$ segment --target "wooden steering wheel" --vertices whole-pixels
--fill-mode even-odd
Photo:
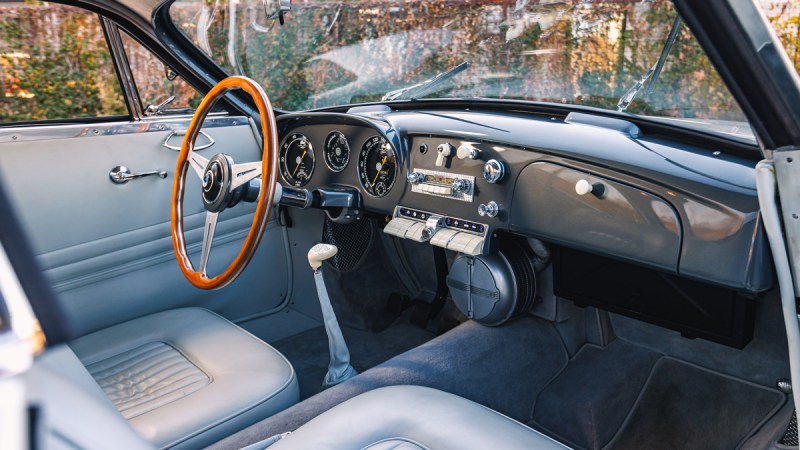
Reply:
[[[241,273],[253,257],[268,222],[277,183],[277,156],[278,148],[276,122],[269,99],[261,87],[251,79],[239,76],[231,76],[221,81],[209,91],[194,114],[184,138],[177,162],[172,194],[171,219],[172,241],[181,271],[194,286],[204,289],[219,289],[234,281]],[[236,164],[230,156],[220,153],[208,159],[195,152],[194,147],[197,136],[208,113],[217,101],[229,91],[240,88],[253,98],[259,112],[263,139],[262,161]],[[236,190],[260,176],[261,187],[252,224],[243,245],[238,254],[224,272],[213,277],[207,276],[206,271],[219,213],[229,206]],[[191,167],[202,181],[202,196],[206,214],[200,263],[196,271],[188,255],[185,239],[183,221],[183,202],[187,170]]]

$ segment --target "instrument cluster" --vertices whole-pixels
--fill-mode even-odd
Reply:
[[[351,160],[351,142],[343,132],[335,129],[329,132],[322,143],[321,150],[325,166],[318,168],[315,146],[311,139],[302,133],[297,131],[289,133],[280,144],[279,167],[282,178],[289,186],[304,187],[312,178],[316,170],[328,170],[333,173],[339,173],[347,170]],[[369,137],[362,143],[357,155],[356,172],[362,189],[370,196],[380,198],[388,194],[394,186],[399,171],[396,151],[384,136],[375,134]]]

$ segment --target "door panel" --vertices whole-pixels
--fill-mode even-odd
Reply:
[[[0,170],[10,190],[46,274],[63,301],[76,329],[87,332],[155,311],[190,305],[208,307],[233,320],[271,310],[284,303],[289,275],[283,233],[273,220],[267,228],[261,247],[240,279],[223,290],[208,292],[194,288],[183,277],[174,258],[170,233],[170,199],[177,153],[161,145],[173,130],[186,130],[189,118],[172,119],[127,123],[11,128],[0,130]],[[208,117],[204,130],[216,143],[201,153],[208,157],[225,152],[239,162],[260,161],[260,152],[250,126],[244,118]],[[253,204],[241,204],[222,214],[215,237],[209,269],[212,274],[219,273],[231,261],[240,248],[252,220]],[[189,170],[184,202],[187,245],[194,260],[198,259],[204,219],[199,179]],[[117,165],[125,165],[133,172],[166,170],[168,178],[146,177],[118,185],[111,182],[107,173]],[[171,143],[181,142],[173,137]]]

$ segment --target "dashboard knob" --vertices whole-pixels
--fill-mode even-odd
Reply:
[[[605,186],[601,183],[595,183],[593,184],[588,181],[584,179],[579,179],[575,186],[575,190],[578,195],[583,196],[591,193],[597,197],[602,197],[605,193]]]
[[[480,204],[478,208],[478,214],[483,217],[484,216],[492,217],[493,218],[497,216],[500,210],[499,205],[495,201],[491,201],[486,204]]]
[[[425,179],[425,175],[421,173],[417,172],[412,172],[414,173],[409,174],[407,178],[409,183],[416,185],[424,181]]]
[[[437,146],[437,158],[435,164],[438,167],[443,167],[445,159],[451,157],[455,149],[453,145],[449,143],[444,143]]]
[[[428,241],[435,235],[436,231],[437,230],[433,227],[426,227],[422,230],[421,235],[421,237],[423,241]]]
[[[491,159],[485,163],[483,170],[483,179],[489,183],[497,183],[502,180],[505,175],[506,170],[503,163],[495,159]]]
[[[470,182],[467,180],[458,178],[454,180],[453,179],[452,187],[453,191],[458,192],[463,192],[468,191],[470,187]]]
[[[460,145],[457,150],[457,157],[462,160],[468,158],[474,160],[478,158],[480,151],[472,146],[466,145]]]

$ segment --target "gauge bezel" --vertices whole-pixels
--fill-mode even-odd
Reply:
[[[397,153],[394,147],[386,137],[379,135],[373,135],[366,139],[362,145],[358,155],[357,168],[357,175],[361,186],[368,195],[375,198],[382,198],[390,193],[397,179],[399,169],[398,164]],[[373,193],[374,185],[371,189],[366,187],[364,181],[367,177],[366,172],[366,166],[362,167],[362,159],[366,158],[366,154],[368,143],[377,137],[382,142],[378,145],[389,144],[389,149],[394,157],[393,171],[394,171],[390,184],[388,185],[384,194],[380,195]]]
[[[351,158],[352,152],[349,142],[346,135],[340,130],[334,129],[329,132],[326,137],[323,146],[323,159],[328,169],[335,173],[339,173],[345,170],[349,164]],[[344,138],[346,149],[347,147],[347,157],[342,167],[337,169],[329,160],[328,151],[328,145],[329,139],[333,134],[337,134]]]
[[[313,146],[309,138],[303,134],[298,132],[292,132],[283,140],[280,146],[278,163],[279,167],[279,171],[283,180],[290,185],[296,187],[301,187],[307,184],[313,176],[316,166],[316,157]],[[304,140],[307,142],[312,162],[310,170],[305,180],[301,182],[301,181],[288,174],[288,167],[286,167],[286,152],[289,148],[289,143],[299,139]]]

